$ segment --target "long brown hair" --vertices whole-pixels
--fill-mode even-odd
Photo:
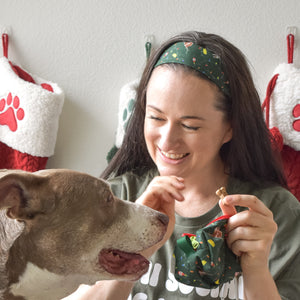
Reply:
[[[240,179],[258,183],[265,182],[272,182],[286,186],[286,181],[279,161],[271,146],[269,130],[266,126],[261,109],[260,100],[249,69],[247,61],[241,51],[233,45],[218,35],[202,33],[202,32],[191,31],[173,37],[160,46],[150,57],[142,75],[138,90],[134,111],[131,117],[122,145],[101,176],[106,179],[112,175],[117,176],[129,171],[139,175],[155,166],[147,150],[144,135],[144,125],[146,101],[146,89],[156,62],[169,46],[177,42],[193,42],[208,49],[220,57],[223,70],[230,81],[230,97],[223,94],[219,101],[219,109],[223,110],[226,117],[231,123],[233,130],[232,140],[222,146],[220,154],[230,175]]]

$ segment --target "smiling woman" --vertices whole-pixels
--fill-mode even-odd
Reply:
[[[110,183],[113,193],[122,199],[138,202],[168,214],[171,221],[163,243],[149,249],[146,256],[152,255],[149,270],[136,284],[112,283],[114,291],[119,289],[119,299],[126,299],[132,287],[132,299],[215,299],[218,295],[222,299],[296,299],[300,291],[300,268],[299,243],[294,243],[300,233],[300,204],[286,188],[286,183],[276,153],[271,149],[270,137],[261,112],[260,101],[245,58],[237,48],[219,36],[197,32],[188,32],[170,39],[155,51],[149,59],[140,82],[135,107],[121,147],[102,175]],[[229,211],[234,212],[226,226],[227,247],[239,258],[242,275],[222,285],[217,280],[215,289],[210,289],[185,285],[175,279],[188,276],[183,271],[174,271],[171,259],[177,241],[183,233],[195,234],[206,225]],[[215,193],[223,185],[230,194],[223,199],[221,207]],[[202,277],[200,262],[195,268]],[[221,261],[216,259],[211,268]],[[284,246],[286,250],[278,252]]]

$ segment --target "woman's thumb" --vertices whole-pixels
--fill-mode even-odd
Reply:
[[[226,204],[224,201],[225,198],[223,198],[219,200],[219,205],[223,213],[223,215],[227,215],[231,216],[237,213],[237,212],[234,206]]]

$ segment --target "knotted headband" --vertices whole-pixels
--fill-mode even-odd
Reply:
[[[225,94],[230,96],[230,91],[229,82],[224,73],[222,69],[221,61],[218,55],[215,54],[209,50],[192,42],[177,42],[165,50],[156,64],[155,67],[161,65],[170,63],[174,63],[186,65],[201,73],[217,85]]]

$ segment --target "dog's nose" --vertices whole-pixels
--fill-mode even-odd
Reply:
[[[158,217],[159,221],[164,225],[168,225],[169,221],[169,217],[167,215],[160,213]]]

